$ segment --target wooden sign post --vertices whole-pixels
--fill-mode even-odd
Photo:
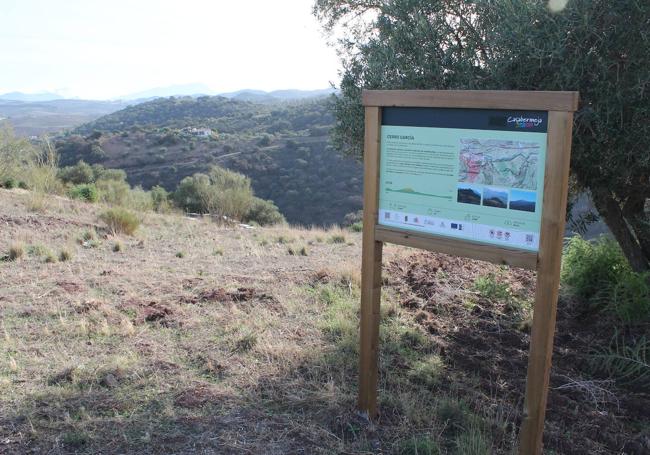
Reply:
[[[573,113],[578,105],[578,92],[468,91],[363,91],[365,111],[364,190],[360,339],[359,409],[373,419],[378,414],[377,397],[382,252],[383,242],[387,242],[538,271],[524,411],[519,450],[520,455],[540,454],[554,335],[567,197]]]

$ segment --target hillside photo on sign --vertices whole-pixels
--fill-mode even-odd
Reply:
[[[360,329],[359,410],[372,419],[378,414],[377,398],[382,256],[383,243],[387,242],[538,271],[524,408],[519,447],[520,455],[540,454],[554,335],[567,198],[573,112],[577,109],[578,92],[563,92],[370,90],[362,93],[365,109],[363,238]]]

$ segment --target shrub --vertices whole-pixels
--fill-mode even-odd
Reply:
[[[69,196],[73,199],[77,199],[92,203],[97,202],[99,198],[99,194],[95,185],[93,184],[81,184],[75,186],[71,188],[69,192]]]
[[[278,244],[286,244],[291,243],[295,241],[295,239],[291,237],[283,235],[279,235],[276,240]]]
[[[287,222],[280,212],[277,206],[271,201],[254,197],[251,205],[243,220],[248,223],[254,222],[262,226],[279,224]]]
[[[585,299],[589,299],[596,296],[604,290],[613,287],[619,280],[622,275],[630,271],[628,263],[615,241],[602,237],[594,242],[587,241],[578,236],[574,236],[568,242],[564,250],[561,276],[563,284],[568,285],[577,296]]]
[[[333,234],[329,239],[329,243],[337,244],[341,244],[346,243],[346,237],[342,234]]]
[[[618,245],[613,240],[601,238],[594,242],[588,242],[576,236],[569,241],[565,249],[562,268],[562,276],[563,284],[568,285],[574,294],[588,301],[592,309],[609,311],[626,324],[641,323],[650,319],[650,273],[637,273],[632,270]]]
[[[77,243],[82,244],[85,242],[93,241],[97,241],[98,237],[97,233],[94,228],[89,228],[91,229],[85,229],[77,239]]]
[[[47,263],[53,263],[57,262],[58,258],[57,257],[54,253],[50,251],[45,256],[44,261]]]
[[[11,177],[6,179],[5,180],[3,183],[4,188],[8,189],[12,189],[16,187],[17,185],[17,183],[15,179]]]
[[[124,181],[109,179],[100,179],[96,184],[101,202],[112,205],[118,205],[122,206],[128,204],[131,189],[128,183]]]
[[[612,339],[610,345],[606,348],[595,351],[589,358],[589,363],[594,373],[604,374],[615,380],[621,385],[634,387],[637,386],[642,390],[647,389],[650,385],[650,341],[644,336],[634,339],[626,339],[617,332]]]
[[[299,248],[290,246],[287,250],[288,254],[294,256],[292,255],[308,256],[308,250],[306,246],[302,246]]]
[[[128,197],[123,206],[127,207],[140,213],[142,212],[149,211],[153,210],[153,202],[150,193],[143,190],[140,186],[136,186],[127,193]]]
[[[271,143],[271,136],[267,134],[265,134],[259,139],[258,144],[260,146],[261,146],[265,147],[270,145]]]
[[[190,177],[184,178],[179,184],[174,194],[174,200],[177,206],[189,212],[208,213],[226,216],[240,220],[246,216],[253,202],[253,194],[250,179],[241,174],[224,169],[217,166],[212,166],[208,174],[197,173]]]
[[[136,231],[140,224],[140,221],[134,213],[128,210],[121,208],[112,208],[101,213],[99,217],[108,227],[113,233],[123,233],[127,235],[131,235]]]
[[[357,211],[346,214],[342,223],[342,226],[350,226],[357,223],[361,223],[363,219],[363,213],[362,209]]]
[[[124,247],[122,243],[123,242],[117,241],[113,244],[112,251],[115,252],[119,252],[123,251]]]
[[[11,245],[8,252],[8,258],[10,261],[14,261],[19,259],[23,257],[25,253],[25,248],[22,242],[16,242]]]
[[[47,140],[43,144],[42,152],[37,157],[25,170],[24,176],[25,182],[21,182],[32,191],[32,195],[37,194],[40,196],[44,194],[65,194],[65,188],[62,181],[57,177],[58,171],[58,155]]]
[[[175,254],[175,257],[180,258],[181,258],[181,259],[185,257],[185,253],[182,251],[180,251]]]
[[[169,193],[161,186],[158,185],[151,188],[150,193],[151,201],[152,199],[153,210],[159,213],[166,213],[170,211],[171,205],[169,199]]]
[[[499,282],[494,274],[490,274],[478,277],[473,285],[473,289],[479,293],[483,297],[489,300],[496,301],[506,301],[511,297],[511,293],[507,284]]]
[[[81,160],[76,165],[63,167],[58,172],[58,178],[62,180],[65,183],[70,183],[74,185],[87,184],[95,183],[95,174],[93,170],[93,167]]]
[[[621,275],[617,283],[613,284],[609,292],[604,293],[608,298],[608,304],[607,308],[611,311],[623,322],[628,324],[637,323],[642,323],[650,319],[650,273],[641,274],[630,271]]]
[[[73,255],[71,251],[67,249],[62,249],[60,252],[59,256],[59,260],[62,262],[64,262],[68,261],[72,259]]]
[[[363,230],[363,223],[361,222],[356,222],[350,226],[350,230],[354,232],[362,232]]]

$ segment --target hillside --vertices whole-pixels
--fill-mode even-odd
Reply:
[[[220,97],[178,98],[163,98],[128,107],[79,127],[75,132],[58,140],[56,144],[63,165],[73,164],[80,160],[126,170],[131,185],[141,185],[146,189],[159,184],[172,191],[183,177],[205,171],[214,163],[242,173],[251,178],[256,196],[273,200],[291,223],[324,225],[341,222],[345,215],[361,208],[362,171],[359,163],[341,156],[329,145],[329,130],[333,122],[326,99],[309,100],[287,103],[259,104]]]
[[[111,234],[97,216],[106,208],[51,196],[34,212],[33,193],[0,189],[0,257],[13,253],[0,261],[0,326],[0,454],[48,453],[73,454],[93,453],[356,454],[511,454],[515,450],[517,429],[520,424],[529,335],[530,301],[534,292],[534,273],[388,245],[385,250],[381,337],[380,419],[371,425],[356,413],[360,234],[339,230],[281,228],[247,229],[221,227],[205,220],[147,213],[134,237]],[[584,318],[574,300],[561,297],[544,444],[545,452],[561,454],[643,455],[650,448],[647,389],[622,385],[589,373],[585,354],[608,343],[614,330],[604,318]]]

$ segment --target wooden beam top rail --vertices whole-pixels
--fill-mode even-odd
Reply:
[[[483,109],[499,109],[553,111],[563,111],[572,112],[578,110],[579,92],[522,91],[438,90],[364,90],[362,94],[363,106],[404,107],[470,108]]]

